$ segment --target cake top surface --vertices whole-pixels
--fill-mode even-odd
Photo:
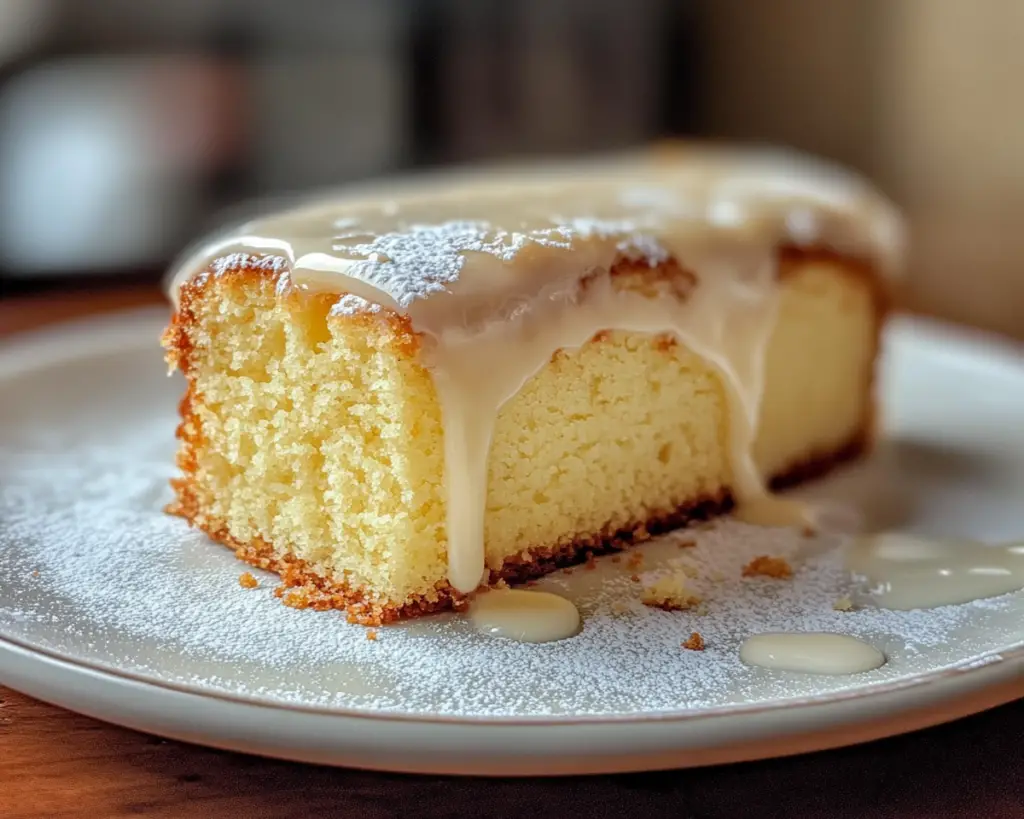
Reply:
[[[625,256],[655,264],[670,256],[700,274],[700,257],[721,247],[775,247],[780,243],[824,247],[872,259],[883,272],[898,270],[902,242],[900,221],[892,205],[861,178],[815,159],[777,152],[689,146],[676,149],[578,162],[427,175],[316,199],[283,211],[258,217],[211,237],[178,267],[173,288],[221,259],[212,269],[232,267],[240,254],[275,257],[292,284],[343,294],[408,313],[427,312],[435,319],[464,302],[532,298]],[[349,310],[355,302],[351,298],[338,307]]]

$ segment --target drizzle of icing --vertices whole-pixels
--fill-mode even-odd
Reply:
[[[469,608],[468,617],[476,630],[485,634],[530,643],[541,643],[565,639],[576,635],[580,628],[580,615],[575,605],[565,598],[546,592],[512,589],[495,589],[476,596]]]
[[[885,655],[873,646],[853,636],[823,632],[781,632],[757,634],[746,639],[740,646],[740,658],[744,663],[769,669],[816,674],[839,675],[860,673],[878,668],[885,663]]]
[[[978,599],[996,596],[1024,588],[1024,543],[992,546],[970,541],[945,541],[898,533],[883,533],[857,538],[846,551],[846,567],[856,575],[866,578],[872,589],[863,601],[883,608],[907,610],[965,603]]]
[[[560,298],[537,303],[515,320],[514,343],[509,342],[510,325],[492,322],[471,335],[456,327],[441,335],[443,355],[434,350],[429,357],[445,421],[445,446],[448,499],[455,507],[448,516],[449,580],[456,589],[475,589],[485,572],[483,542],[488,454],[496,414],[533,374],[544,367],[555,350],[578,348],[600,331],[611,328],[649,333],[671,333],[720,370],[729,400],[734,493],[741,499],[761,497],[765,492],[752,456],[762,378],[762,352],[774,327],[776,292],[773,267],[765,264],[752,286],[755,297],[736,289],[728,275],[709,275],[684,302],[668,297],[652,299],[637,293],[616,289],[609,275],[590,280],[585,293],[568,304]],[[701,269],[710,270],[720,262],[711,255]]]
[[[732,490],[744,515],[771,523],[801,523],[803,515],[792,503],[768,495],[752,456],[763,384],[764,353],[774,326],[778,296],[775,261],[779,243],[825,245],[872,259],[882,271],[899,267],[900,225],[891,206],[862,182],[824,165],[767,154],[688,148],[676,163],[636,158],[537,170],[461,176],[433,186],[407,185],[363,199],[326,199],[256,220],[209,242],[178,268],[171,286],[172,298],[189,277],[227,268],[226,254],[249,253],[284,260],[279,285],[339,294],[336,315],[384,308],[403,313],[427,340],[421,353],[434,378],[444,423],[449,583],[467,594],[485,580],[484,520],[488,454],[494,423],[500,408],[560,349],[578,348],[605,329],[673,335],[719,371],[728,397]],[[609,272],[623,257],[655,266],[671,258],[693,276],[692,287],[649,294],[616,285]]]

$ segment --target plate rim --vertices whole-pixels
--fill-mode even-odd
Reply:
[[[273,699],[210,689],[87,661],[0,633],[0,659],[18,654],[44,664],[55,663],[79,675],[97,675],[101,678],[210,701],[220,701],[250,708],[299,713],[341,719],[427,725],[441,725],[498,730],[503,727],[564,728],[593,725],[626,727],[654,723],[693,723],[724,718],[803,710],[853,701],[879,702],[905,691],[952,680],[977,679],[968,689],[983,689],[989,676],[1012,678],[1015,670],[1024,675],[1024,640],[962,662],[913,676],[830,693],[697,710],[655,711],[633,714],[536,715],[527,717],[473,716],[374,710],[370,708],[336,707],[298,702],[291,703]],[[0,378],[9,378],[47,365],[51,354],[56,362],[102,354],[118,342],[130,341],[141,347],[142,331],[150,330],[159,316],[167,317],[167,307],[147,306],[82,318],[16,334],[0,340]],[[978,354],[998,354],[1002,362],[1024,367],[1024,344],[986,331],[962,327],[928,317],[899,313],[890,320],[890,328],[933,339],[939,333],[947,339],[951,335]],[[71,352],[61,344],[85,330],[103,329]],[[0,681],[7,677],[0,662]],[[1024,685],[1017,695],[1024,696]]]
[[[752,715],[847,702],[853,700],[878,700],[894,693],[973,674],[982,669],[1002,668],[1009,675],[1016,667],[1024,677],[1024,641],[977,656],[964,662],[898,679],[822,694],[708,708],[671,711],[650,711],[637,714],[604,714],[515,716],[485,715],[471,716],[441,713],[388,711],[353,707],[335,707],[299,702],[285,702],[253,694],[247,695],[165,680],[155,676],[91,662],[25,642],[0,633],[0,657],[18,651],[79,670],[167,691],[237,704],[313,715],[378,720],[393,722],[459,725],[556,727],[599,724],[624,726],[655,722],[691,722],[729,716]],[[4,680],[0,664],[0,683]]]
[[[16,682],[11,688],[87,716],[143,732],[217,748],[294,761],[406,773],[442,775],[523,776],[586,775],[658,770],[774,758],[858,744],[914,731],[962,718],[1018,699],[1024,692],[1020,683],[1024,653],[1013,662],[977,665],[931,686],[910,686],[888,691],[876,708],[865,708],[859,696],[840,703],[821,702],[798,708],[770,709],[759,715],[709,713],[699,722],[670,718],[628,725],[616,722],[511,725],[467,720],[451,723],[381,721],[379,714],[353,715],[296,712],[250,702],[224,701],[198,693],[175,690],[51,658],[0,640],[0,659],[12,659],[30,671],[23,677],[46,682],[31,692]],[[9,685],[17,674],[7,662],[0,664],[0,674]],[[192,719],[196,710],[205,712],[207,720]],[[266,722],[277,721],[278,731],[270,730]]]

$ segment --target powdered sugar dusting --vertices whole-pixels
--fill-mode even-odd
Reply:
[[[669,260],[670,254],[663,244],[654,237],[640,233],[634,233],[617,244],[617,251],[625,258],[635,262],[642,261],[647,263],[651,267],[655,267]]]
[[[1024,594],[924,612],[834,611],[833,604],[851,590],[839,562],[838,542],[725,522],[713,529],[681,533],[642,547],[643,567],[601,558],[596,569],[554,574],[538,588],[574,597],[584,615],[584,629],[575,639],[543,645],[524,645],[481,637],[457,616],[446,615],[379,630],[376,642],[339,614],[292,610],[273,598],[274,577],[259,573],[259,588],[243,589],[237,579],[246,568],[226,550],[161,511],[173,465],[174,406],[181,384],[162,378],[158,351],[125,349],[90,361],[84,383],[74,369],[45,369],[3,382],[5,424],[0,429],[0,634],[89,662],[179,685],[277,703],[407,714],[444,714],[465,717],[617,716],[717,708],[840,692],[966,663],[1020,642]],[[760,671],[740,664],[736,650],[743,637],[765,630],[832,630],[863,637],[890,657],[885,667],[856,677],[826,679]],[[644,584],[687,567],[705,604],[699,611],[664,612],[638,602]],[[792,581],[742,577],[742,566],[759,553],[789,558],[797,571]],[[695,630],[705,638],[704,652],[687,651],[679,645]]]
[[[497,230],[487,223],[479,221],[448,221],[440,224],[413,224],[404,229],[379,235],[365,234],[355,227],[336,236],[333,243],[334,251],[355,261],[345,270],[347,275],[368,283],[390,294],[401,308],[407,308],[415,299],[446,291],[446,287],[457,280],[468,252],[489,254],[502,262],[510,262],[531,238],[526,234]]]
[[[171,290],[175,296],[177,289],[186,282],[202,285],[210,275],[221,276],[234,271],[246,270],[269,273],[276,276],[275,289],[278,294],[285,293],[292,286],[288,268],[288,260],[278,255],[262,255],[243,252],[231,252],[216,256],[184,278],[176,278],[171,285]]]
[[[214,259],[210,264],[210,270],[216,275],[222,275],[227,272],[246,269],[279,273],[287,268],[287,260],[280,256],[271,255],[267,256],[238,252],[226,254]]]
[[[349,260],[345,268],[346,275],[365,282],[389,294],[401,309],[407,308],[415,301],[446,290],[458,280],[470,254],[484,254],[503,264],[511,264],[526,247],[569,250],[578,239],[611,242],[619,253],[633,260],[645,260],[653,266],[667,259],[670,254],[654,236],[640,232],[633,221],[552,215],[546,224],[519,232],[498,228],[486,221],[455,220],[434,224],[413,224],[380,234],[365,229],[353,218],[339,220],[335,225],[346,228],[334,237],[332,251]]]
[[[383,309],[380,305],[372,303],[360,297],[353,294],[347,294],[340,297],[330,310],[330,315],[335,316],[352,316],[356,315],[380,313]]]

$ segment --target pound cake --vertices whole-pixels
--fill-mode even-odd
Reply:
[[[371,625],[460,605],[479,587],[521,581],[734,507],[751,522],[794,523],[791,506],[773,497],[770,488],[814,475],[864,451],[872,435],[872,382],[889,277],[899,266],[900,224],[890,204],[862,180],[821,163],[768,153],[694,147],[579,164],[464,173],[315,200],[253,221],[211,239],[177,267],[171,287],[176,311],[163,339],[169,363],[185,373],[174,511],[255,566],[281,573],[285,603],[347,610],[350,619]]]

